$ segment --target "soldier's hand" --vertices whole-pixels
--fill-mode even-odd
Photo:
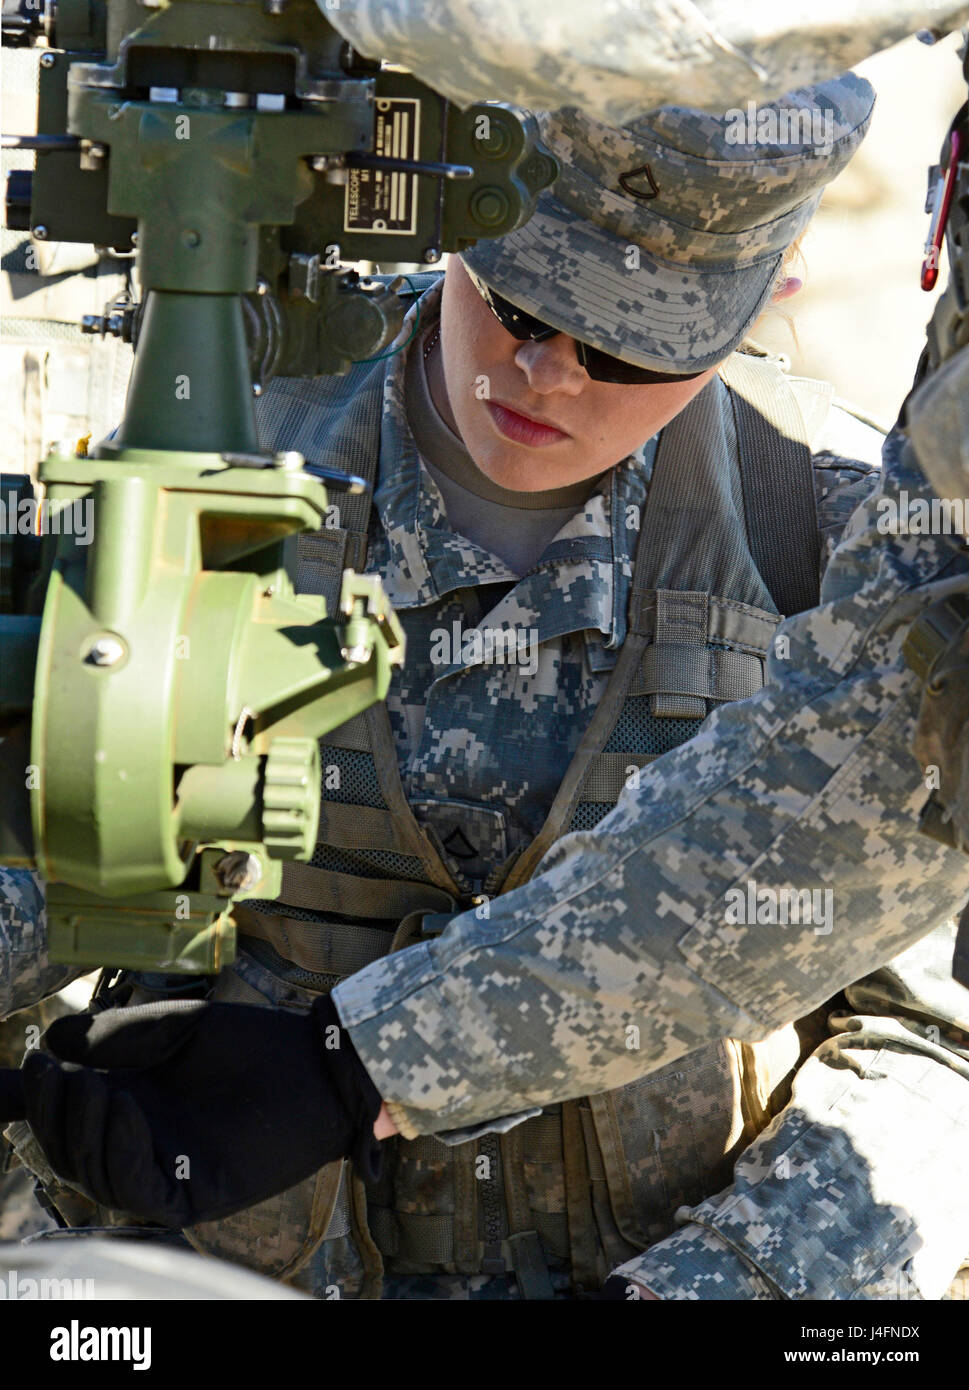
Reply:
[[[103,1206],[169,1226],[182,1227],[225,1216],[288,1188],[329,1162],[349,1155],[367,1172],[379,1167],[379,1151],[372,1130],[382,1102],[328,998],[320,998],[306,1014],[245,1005],[182,1001],[66,1017],[53,1023],[43,1038],[47,1052],[32,1051],[22,1069],[24,1106],[29,1123],[54,1170]]]

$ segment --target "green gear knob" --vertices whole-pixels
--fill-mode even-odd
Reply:
[[[262,841],[271,857],[302,860],[308,860],[312,855],[315,843],[317,813],[321,775],[319,745],[316,739],[279,737],[274,740],[266,757],[264,777],[262,826]]]

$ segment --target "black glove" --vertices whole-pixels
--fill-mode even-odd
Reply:
[[[179,1001],[63,1017],[50,1025],[43,1042],[54,1056],[31,1052],[22,1066],[23,1109],[34,1133],[54,1170],[102,1205],[147,1220],[179,1228],[229,1215],[286,1189],[335,1159],[350,1155],[366,1177],[377,1177],[381,1153],[371,1131],[382,1101],[340,1022],[329,996],[318,998],[307,1014],[246,1005]],[[0,1079],[0,1104],[9,1099],[7,1118],[17,1118],[17,1099]]]

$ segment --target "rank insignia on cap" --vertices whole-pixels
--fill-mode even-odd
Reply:
[[[659,195],[660,190],[647,163],[619,175],[619,184],[624,191],[634,197],[645,200],[651,199]]]

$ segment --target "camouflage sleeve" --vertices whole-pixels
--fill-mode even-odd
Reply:
[[[878,484],[885,431],[859,415],[841,401],[833,401],[821,425],[811,437],[820,539],[822,575],[837,547],[845,537],[851,518],[860,505],[871,496]]]
[[[909,624],[926,604],[966,585],[969,558],[956,535],[892,533],[892,518],[932,495],[902,434],[890,435],[878,488],[856,514],[824,577],[821,606],[782,623],[767,665],[767,685],[753,698],[718,708],[693,739],[655,761],[594,830],[568,834],[551,848],[528,884],[455,918],[442,936],[375,962],[337,987],[334,997],[359,1053],[405,1134],[440,1133],[619,1086],[717,1037],[755,1040],[810,1011],[906,948],[957,911],[969,891],[969,860],[917,832],[917,817],[928,795],[911,747],[920,690],[900,651]],[[792,898],[807,903],[803,916],[786,910]]]
[[[948,923],[845,992],[852,1012],[831,1015],[832,1037],[809,1058],[796,1077],[792,1101],[737,1161],[733,1186],[695,1208],[681,1211],[682,1228],[615,1272],[667,1299],[940,1299],[969,1252],[969,1193],[963,1157],[969,1144],[969,993],[950,978],[955,924]]]
[[[720,111],[751,99],[768,100],[799,86],[823,81],[926,26],[949,32],[969,18],[969,5],[940,0],[791,0],[786,4],[737,5],[734,0],[655,0],[592,6],[585,0],[558,0],[553,23],[545,0],[317,0],[325,17],[363,54],[403,64],[444,95],[463,106],[482,99],[498,99],[533,108],[579,106],[611,124],[621,124],[651,108],[673,103]]]
[[[56,992],[86,972],[86,968],[52,965],[47,958],[45,897],[40,876],[26,869],[13,869],[0,866],[0,1019],[29,1006]]]

